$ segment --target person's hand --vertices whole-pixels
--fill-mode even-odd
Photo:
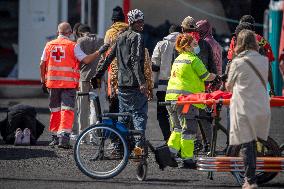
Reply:
[[[93,77],[93,79],[92,77],[90,81],[93,88],[94,89],[101,88],[101,80],[99,78],[95,77]]]
[[[48,94],[49,92],[48,93],[48,88],[47,88],[45,83],[42,83],[41,86],[42,90],[44,94]]]
[[[107,43],[103,45],[98,49],[98,51],[101,55],[102,54],[108,50],[110,46],[111,45]]]
[[[141,93],[142,93],[147,96],[147,88],[146,84],[142,84],[141,86],[140,84],[140,89]]]

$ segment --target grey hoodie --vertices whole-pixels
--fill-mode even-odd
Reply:
[[[158,77],[159,81],[158,90],[161,91],[166,91],[167,85],[167,81],[169,80],[171,72],[171,67],[174,60],[173,57],[173,53],[177,36],[181,33],[178,32],[173,32],[167,36],[161,41],[158,42],[153,52],[152,59],[152,64],[160,67],[160,71],[158,73]]]

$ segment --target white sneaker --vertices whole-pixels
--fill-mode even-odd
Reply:
[[[22,145],[30,145],[30,138],[31,132],[29,128],[25,128],[23,132]]]
[[[23,132],[22,131],[20,128],[17,128],[15,134],[15,138],[14,145],[21,145],[22,143]]]
[[[70,136],[70,140],[75,140],[73,141],[77,140],[78,135],[77,135],[73,133],[71,133]]]

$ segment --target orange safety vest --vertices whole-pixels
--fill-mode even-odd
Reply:
[[[78,88],[79,81],[80,75],[80,67],[79,69],[80,64],[76,57],[75,58],[74,50],[76,43],[69,40],[65,38],[58,38],[49,42],[48,42],[45,49],[47,65],[47,71],[45,76],[46,80],[46,84],[47,88]]]

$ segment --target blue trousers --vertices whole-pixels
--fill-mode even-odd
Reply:
[[[119,108],[119,112],[121,113],[128,112],[132,114],[133,124],[135,130],[139,130],[145,132],[147,121],[148,116],[147,115],[148,107],[147,96],[142,93],[141,93],[139,88],[119,88],[118,90]],[[118,120],[127,125],[130,121],[129,117],[122,117]],[[140,139],[136,140],[136,146],[140,146]]]

